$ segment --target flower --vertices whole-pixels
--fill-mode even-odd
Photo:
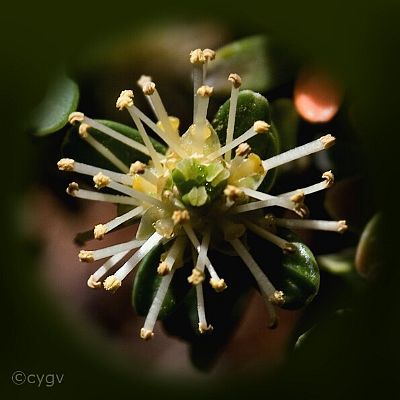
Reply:
[[[127,255],[136,250],[120,268],[103,280],[103,287],[112,293],[121,286],[124,279],[151,251],[161,244],[166,245],[167,251],[162,256],[157,271],[162,278],[140,333],[144,340],[152,338],[155,324],[169,286],[176,270],[181,267],[185,248],[192,247],[198,255],[191,274],[187,279],[196,289],[199,333],[204,333],[213,329],[207,321],[202,287],[208,282],[217,293],[226,290],[227,285],[207,256],[210,247],[218,247],[218,240],[228,242],[247,267],[256,280],[271,317],[271,325],[276,325],[275,305],[285,304],[285,293],[274,286],[250,253],[242,239],[248,230],[279,247],[286,253],[294,252],[293,243],[277,235],[277,227],[309,229],[343,232],[347,227],[345,221],[329,221],[280,218],[256,211],[275,206],[290,210],[303,218],[309,213],[303,201],[306,195],[325,189],[333,184],[333,174],[329,171],[324,173],[319,183],[276,196],[257,190],[270,170],[304,156],[327,149],[334,144],[335,138],[329,134],[306,144],[264,160],[252,150],[247,142],[256,135],[270,135],[271,126],[265,121],[257,121],[245,132],[234,139],[234,132],[238,98],[242,79],[236,74],[229,75],[228,80],[232,84],[225,144],[221,143],[215,131],[207,119],[208,104],[214,88],[205,85],[207,65],[215,58],[215,51],[196,49],[190,53],[190,61],[193,65],[194,103],[193,123],[183,135],[179,134],[179,119],[168,115],[155,84],[149,76],[143,76],[137,81],[158,119],[156,124],[136,106],[132,90],[122,90],[115,107],[129,112],[141,136],[142,144],[78,112],[71,113],[69,120],[70,124],[79,124],[79,135],[122,172],[117,172],[81,163],[69,158],[62,159],[57,163],[60,170],[73,171],[93,177],[96,191],[81,189],[75,181],[67,187],[67,194],[80,198],[129,205],[132,209],[108,222],[94,226],[94,237],[99,240],[121,224],[134,218],[142,218],[138,232],[133,240],[97,250],[80,250],[79,261],[90,263],[105,258],[109,259],[88,278],[88,287],[100,289],[102,279]],[[90,126],[150,157],[148,165],[133,159],[130,166],[126,165],[113,153],[89,132]],[[169,145],[165,155],[158,152],[149,137],[145,125]],[[101,188],[112,189],[113,193],[102,193]],[[236,149],[233,159],[231,152]]]

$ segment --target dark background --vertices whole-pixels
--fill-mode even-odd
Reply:
[[[261,4],[246,2],[216,6],[215,2],[202,1],[178,6],[148,2],[144,4],[114,2],[103,9],[100,4],[85,5],[62,2],[45,4],[17,4],[2,6],[0,21],[1,53],[2,177],[2,242],[3,246],[1,268],[2,298],[2,350],[1,393],[12,393],[13,398],[69,398],[86,395],[90,398],[123,397],[152,399],[172,395],[176,398],[203,398],[213,395],[223,398],[249,398],[253,396],[308,399],[343,398],[370,398],[390,394],[395,398],[400,396],[397,382],[400,369],[398,287],[398,203],[396,195],[398,176],[398,116],[399,70],[397,60],[400,39],[399,16],[395,2],[321,2],[312,4],[267,2]],[[312,57],[336,71],[353,98],[353,114],[361,133],[368,164],[368,170],[376,204],[386,213],[382,253],[385,268],[381,278],[373,285],[357,315],[333,325],[325,325],[318,337],[304,353],[299,353],[286,368],[272,376],[259,371],[251,376],[229,376],[215,380],[203,380],[193,385],[189,382],[156,378],[136,365],[125,365],[106,350],[101,352],[63,318],[41,289],[35,273],[36,246],[18,232],[18,207],[32,178],[30,161],[34,150],[25,130],[25,123],[30,111],[39,101],[49,80],[60,65],[78,61],[87,48],[107,40],[122,30],[139,29],[151,20],[163,22],[211,20],[233,25],[240,32],[270,32],[285,41],[292,52]],[[13,386],[10,375],[16,370],[65,373],[63,384],[48,388],[31,385]]]

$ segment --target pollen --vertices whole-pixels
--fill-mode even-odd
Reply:
[[[206,49],[203,50],[203,55],[206,60],[206,61],[210,61],[214,60],[216,56],[216,52],[214,50],[206,48]]]
[[[111,180],[108,176],[105,175],[101,172],[100,172],[94,176],[93,179],[93,180],[95,184],[95,188],[98,189],[105,187],[110,184]]]
[[[217,292],[221,292],[227,288],[227,286],[224,280],[225,279],[217,279],[211,278],[210,281],[210,283],[213,289]]]
[[[123,90],[118,98],[116,102],[116,108],[120,110],[121,111],[126,108],[129,107],[133,106],[133,96],[134,98],[133,91],[131,90]]]
[[[255,132],[260,133],[266,133],[269,131],[270,127],[270,125],[264,121],[256,121],[254,124],[254,128]]]
[[[213,326],[209,324],[210,325],[208,325],[204,323],[200,322],[198,325],[198,329],[201,334],[203,334],[207,332],[212,332],[213,330]]]
[[[94,260],[93,251],[91,251],[81,250],[78,256],[80,261],[83,262],[90,262],[88,263],[94,262]]]
[[[238,74],[234,73],[231,73],[228,78],[228,79],[232,84],[234,87],[235,88],[239,88],[241,86],[242,80],[241,82],[241,78]]]
[[[277,305],[283,305],[285,301],[284,298],[284,293],[281,291],[276,291],[270,296],[269,300],[272,304]]]
[[[191,64],[204,64],[206,60],[206,59],[202,50],[200,49],[196,49],[190,52],[190,60]]]
[[[227,186],[224,190],[224,195],[230,200],[234,202],[241,198],[243,195],[243,191],[239,188],[237,186],[231,185],[227,185]]]
[[[150,81],[147,81],[143,86],[143,93],[146,95],[152,95],[155,91],[156,90],[156,86],[154,82]]]
[[[235,151],[236,155],[239,156],[244,157],[250,154],[251,152],[251,148],[249,144],[247,143],[241,143],[237,148]]]
[[[166,262],[161,262],[158,267],[157,269],[157,273],[162,276],[168,275],[171,271],[170,267],[169,266]]]
[[[83,122],[83,121],[85,117],[83,113],[81,112],[73,112],[69,115],[68,120],[68,122],[73,125],[74,124],[78,122]]]
[[[188,222],[190,219],[190,215],[188,211],[186,210],[175,210],[172,215],[172,217],[171,217],[174,223],[174,225],[182,224]]]
[[[58,169],[60,170],[69,171],[73,171],[74,169],[75,161],[72,159],[68,158],[64,158],[60,160],[59,160],[57,164]]]
[[[143,327],[140,331],[140,336],[143,340],[147,341],[153,338],[154,337],[154,333],[150,330],[148,330],[144,328]]]
[[[93,289],[97,289],[101,287],[101,282],[99,282],[95,279],[93,275],[91,275],[88,280],[87,283],[88,287],[89,287]]]
[[[323,173],[322,178],[323,178],[327,181],[326,182],[327,187],[329,187],[333,185],[334,181],[334,176],[332,172],[333,171],[327,171]]]
[[[326,149],[332,146],[335,142],[335,137],[329,134],[324,136],[323,136],[319,139],[324,147]]]
[[[341,220],[339,221],[338,222],[338,227],[337,231],[340,233],[344,233],[348,228],[348,226],[345,220]]]
[[[96,239],[100,240],[104,238],[104,237],[107,232],[107,228],[106,226],[102,224],[99,224],[94,227],[94,235],[95,239]]]
[[[139,161],[135,161],[137,162],[132,163],[129,170],[129,174],[131,175],[138,174],[142,174],[144,173],[147,165]]]
[[[78,183],[74,182],[73,182],[69,184],[66,190],[66,193],[72,196],[75,196],[77,191],[79,191],[79,187]]]
[[[121,280],[120,280],[116,277],[114,275],[110,275],[112,276],[107,277],[104,282],[103,285],[105,290],[112,292],[114,292],[121,287]]]
[[[90,127],[90,125],[86,123],[81,123],[81,125],[79,127],[78,132],[81,138],[87,138],[88,136],[88,130]]]
[[[197,90],[197,94],[202,97],[210,97],[213,93],[213,87],[212,87],[205,85],[203,86],[202,86]]]
[[[193,268],[195,269],[192,269],[192,273],[187,279],[188,282],[194,285],[197,285],[203,282],[205,278],[205,276],[204,272],[197,268]]]

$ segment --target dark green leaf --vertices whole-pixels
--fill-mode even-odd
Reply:
[[[132,300],[133,306],[139,315],[146,316],[149,310],[161,282],[162,277],[156,272],[159,265],[161,256],[165,249],[163,245],[158,245],[144,257],[138,268],[134,281],[132,296]],[[169,315],[173,310],[183,299],[190,287],[187,280],[188,273],[181,268],[176,270],[164,300],[159,314],[158,319],[162,319]]]
[[[163,322],[164,327],[170,335],[176,336],[190,343],[191,360],[196,367],[202,370],[209,370],[215,363],[234,331],[240,319],[248,300],[251,283],[251,278],[239,257],[234,257],[211,251],[209,256],[219,275],[225,279],[228,287],[222,293],[216,293],[208,283],[203,284],[204,297],[207,322],[213,326],[213,331],[201,335],[198,330],[198,322],[196,292],[195,288],[191,289],[187,295],[184,302],[167,318]],[[267,320],[265,326],[267,330]]]
[[[382,268],[383,263],[381,254],[382,244],[382,218],[380,214],[375,214],[373,218],[368,223],[363,231],[357,247],[355,262],[356,269],[361,276],[368,278],[376,278]]]
[[[234,139],[245,132],[259,119],[271,124],[271,119],[268,100],[260,94],[249,90],[244,90],[239,93],[236,116],[234,134]],[[251,147],[253,152],[257,154],[263,159],[276,155],[280,150],[280,143],[277,131],[273,125],[267,134],[258,134],[247,142]],[[212,123],[222,145],[225,144],[230,102],[228,99],[219,109]],[[260,187],[259,190],[267,191],[272,187],[275,177],[277,169],[276,168],[268,173]]]
[[[283,229],[278,231],[278,235],[291,242],[295,248],[294,252],[285,254],[276,246],[254,235],[248,235],[248,243],[251,253],[265,273],[277,289],[283,291],[285,300],[282,308],[289,309],[297,309],[309,303],[315,296],[319,290],[320,277],[317,263],[310,249],[295,236],[292,232]]]
[[[34,112],[32,119],[31,128],[34,134],[38,136],[44,136],[56,132],[65,126],[68,121],[68,117],[71,112],[75,111],[78,104],[79,96],[79,89],[77,84],[72,80],[65,76],[60,76],[51,87],[43,100]]]
[[[222,47],[216,51],[216,59],[210,65],[207,79],[207,83],[214,87],[214,91],[226,92],[231,89],[227,82],[227,78],[232,71],[241,75],[243,88],[259,91],[267,91],[277,87],[288,82],[292,79],[296,67],[288,55],[287,51],[270,37],[260,35],[245,38]]]
[[[104,168],[112,170],[116,170],[115,166],[101,155],[87,143],[79,137],[78,131],[78,127],[70,127],[63,145],[63,153],[65,157],[70,157],[78,161]],[[111,151],[124,163],[128,166],[136,160],[147,163],[150,157],[128,146],[93,128],[89,128],[89,133]],[[103,120],[96,120],[99,122],[142,144],[143,142],[138,131],[133,128],[113,121]],[[151,138],[151,140],[157,152],[165,153],[166,147],[156,140]]]

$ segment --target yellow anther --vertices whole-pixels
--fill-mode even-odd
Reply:
[[[234,73],[231,73],[228,78],[228,79],[232,84],[234,87],[235,88],[239,88],[241,85],[241,78],[238,74]]]
[[[114,292],[121,287],[121,280],[120,280],[113,275],[107,277],[104,282],[103,285],[106,291]]]
[[[67,158],[63,158],[58,161],[57,166],[59,170],[71,171],[74,170],[75,162],[73,159]]]
[[[116,102],[116,109],[117,107],[120,111],[124,109],[133,105],[133,98],[134,96],[132,90],[123,90],[120,95]]]
[[[197,268],[193,268],[195,269],[192,269],[192,274],[187,278],[188,282],[194,285],[197,285],[203,282],[205,278],[205,276],[204,272]]]
[[[75,192],[79,191],[79,185],[75,182],[73,182],[69,184],[66,190],[66,193],[72,196],[75,196]]]
[[[96,239],[100,240],[104,238],[104,236],[107,232],[107,228],[106,226],[102,224],[99,224],[94,227],[94,235],[95,239]]]
[[[105,187],[111,182],[111,179],[107,176],[105,175],[101,172],[100,172],[94,176],[93,179],[93,180],[95,184],[95,188],[98,189]]]
[[[212,87],[205,85],[203,86],[201,86],[197,91],[197,95],[204,97],[210,97],[213,93],[213,87]]]
[[[221,292],[227,288],[227,286],[225,283],[224,279],[217,279],[211,278],[210,281],[210,283],[213,289],[217,292]]]
[[[266,133],[269,131],[270,127],[270,125],[264,121],[256,121],[254,124],[254,128],[255,132],[260,133]]]
[[[97,289],[101,287],[101,282],[99,282],[96,280],[95,280],[93,275],[91,275],[88,280],[87,283],[88,287],[92,288],[93,289]]]
[[[153,338],[154,334],[151,330],[148,330],[144,328],[141,328],[140,332],[140,336],[142,339],[147,341]]]
[[[94,262],[93,251],[80,250],[78,257],[81,262]]]
[[[75,124],[77,122],[82,122],[84,119],[84,114],[81,112],[72,112],[68,117],[68,122],[71,124]]]

